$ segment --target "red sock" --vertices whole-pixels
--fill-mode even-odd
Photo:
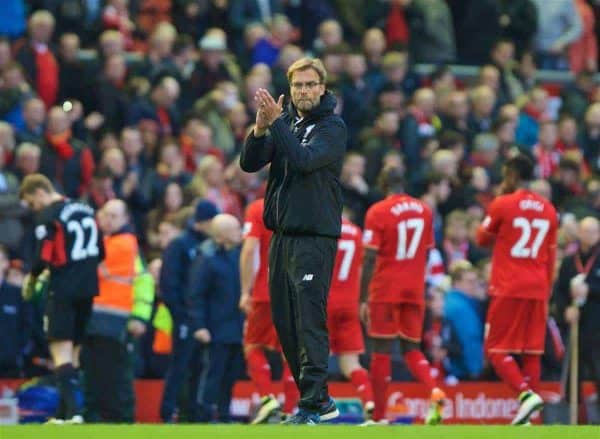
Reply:
[[[374,401],[372,385],[369,379],[369,374],[364,368],[360,368],[353,371],[350,378],[352,383],[356,389],[364,405],[368,402],[372,402]]]
[[[253,348],[246,352],[246,358],[248,373],[249,376],[261,397],[273,394],[273,389],[271,375],[271,369],[264,352],[262,348]]]
[[[283,365],[283,370],[282,377],[285,400],[283,407],[283,412],[288,414],[292,413],[297,405],[300,395],[297,387],[288,365],[284,360]]]
[[[387,392],[388,384],[391,378],[391,355],[389,354],[373,353],[371,358],[370,371],[375,406],[373,414],[373,419],[377,421],[382,419],[385,417],[387,402]]]
[[[539,387],[541,371],[541,355],[524,354],[522,357],[522,372],[526,381],[528,382],[530,387],[535,391],[537,391]]]
[[[420,382],[426,385],[430,392],[436,387],[436,383],[431,373],[431,368],[429,362],[421,351],[417,350],[410,350],[404,354],[404,360],[411,374]]]
[[[529,390],[529,386],[516,362],[512,356],[500,353],[489,353],[488,357],[497,375],[508,385],[514,390],[520,393],[526,390]]]

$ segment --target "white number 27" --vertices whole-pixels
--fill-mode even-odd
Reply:
[[[513,221],[513,227],[521,229],[521,234],[518,240],[511,249],[511,256],[515,258],[536,258],[549,229],[550,223],[547,219],[534,219],[530,221],[526,218],[522,217],[516,217]],[[537,231],[532,243],[529,245],[533,228]]]

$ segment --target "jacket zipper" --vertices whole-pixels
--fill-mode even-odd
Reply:
[[[277,194],[276,203],[276,209],[277,225],[279,228],[280,224],[279,208],[280,200],[280,195],[287,176],[288,163],[287,159],[285,162],[284,169],[284,176],[281,184]]]

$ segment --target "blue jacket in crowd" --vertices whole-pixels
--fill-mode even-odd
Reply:
[[[483,305],[481,301],[475,298],[469,296],[458,290],[451,290],[446,294],[444,310],[445,320],[451,327],[454,335],[460,346],[460,355],[457,357],[450,358],[450,368],[449,373],[459,378],[465,379],[478,377],[482,372],[484,364],[483,351]]]
[[[213,247],[210,253],[199,259],[190,273],[189,306],[190,329],[192,333],[202,328],[209,329],[212,343],[242,343],[243,315],[239,308],[239,303],[241,288],[239,266],[240,248],[238,247],[226,251],[223,247]]]

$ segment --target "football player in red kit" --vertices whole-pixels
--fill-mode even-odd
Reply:
[[[362,244],[362,233],[359,227],[348,220],[344,212],[342,220],[342,227],[341,236],[339,240],[336,258],[328,301],[328,318],[327,323],[329,332],[331,352],[337,356],[342,374],[351,381],[361,398],[366,418],[370,420],[374,407],[373,392],[368,372],[359,364],[359,354],[364,352],[364,342],[360,323],[359,312],[360,280],[363,253]]]
[[[259,199],[248,205],[245,216],[243,232],[243,243],[240,259],[241,287],[240,308],[247,314],[247,318],[244,329],[244,351],[249,376],[261,396],[261,405],[251,424],[267,422],[270,417],[281,410],[280,404],[274,396],[270,365],[267,360],[264,350],[281,351],[275,328],[272,321],[269,291],[268,286],[268,251],[272,232],[265,227],[263,220],[264,199]],[[288,414],[292,412],[299,398],[299,394],[287,363],[283,360],[283,378],[285,401],[283,411]]]
[[[361,316],[367,324],[369,336],[373,339],[373,352],[370,369],[375,399],[374,421],[385,420],[386,393],[391,374],[391,351],[393,341],[399,337],[405,362],[412,375],[419,381],[427,386],[431,394],[431,406],[425,420],[429,424],[439,424],[442,419],[442,407],[445,395],[437,386],[428,361],[419,348],[423,328],[425,309],[425,273],[428,251],[433,245],[432,212],[425,203],[404,193],[403,174],[402,170],[393,167],[383,170],[381,177],[381,186],[388,197],[374,205],[367,211],[363,241],[365,250],[361,291]]]
[[[526,424],[532,415],[543,407],[543,400],[535,391],[540,379],[540,362],[544,347],[548,304],[553,279],[556,256],[556,239],[558,223],[557,212],[549,201],[529,189],[529,184],[534,177],[534,163],[522,154],[508,160],[505,165],[502,192],[489,206],[487,214],[478,230],[477,239],[479,245],[494,245],[489,293],[491,300],[487,314],[485,348],[486,354],[498,376],[513,389],[519,393],[520,406],[512,424]],[[517,363],[512,355],[520,355],[521,367]]]

